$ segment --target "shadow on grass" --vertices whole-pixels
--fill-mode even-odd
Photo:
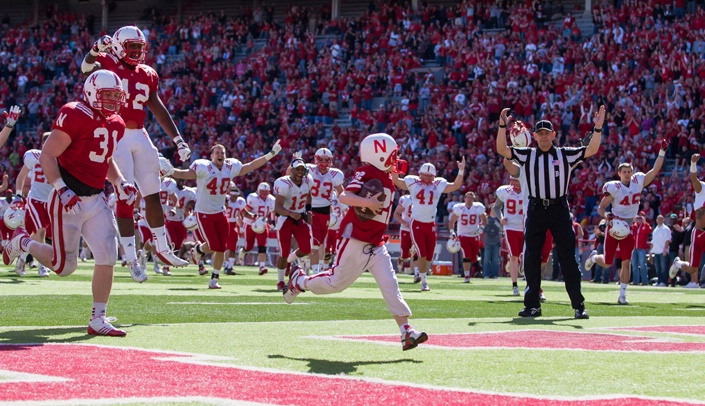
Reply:
[[[175,291],[199,291],[203,289],[195,288],[169,288],[166,290]]]
[[[548,318],[528,318],[516,317],[512,319],[507,321],[483,321],[483,323],[492,324],[508,324],[524,326],[552,326],[571,327],[577,329],[582,329],[585,328],[581,325],[577,325],[563,324],[559,322],[576,320],[575,318],[571,317],[547,319]]]
[[[281,296],[281,291],[278,291],[275,285],[272,289],[253,289],[252,292],[263,293],[267,293],[278,292]]]
[[[5,284],[21,284],[27,282],[24,280],[19,279],[15,277],[8,280],[9,279],[0,279],[0,283]]]
[[[308,362],[309,372],[322,374],[333,375],[344,374],[348,375],[357,373],[357,367],[367,365],[386,365],[406,363],[422,363],[422,361],[407,359],[402,359],[387,361],[368,361],[348,362],[309,358],[298,358],[275,354],[270,354],[267,358],[274,359],[283,359],[306,362]]]
[[[75,327],[71,328],[46,328],[19,330],[0,332],[0,344],[29,343],[62,343],[81,342],[89,340],[95,336],[87,335],[86,327]],[[73,336],[67,337],[55,338],[59,335],[73,334]]]

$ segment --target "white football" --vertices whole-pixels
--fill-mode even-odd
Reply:
[[[449,239],[448,241],[447,239],[446,247],[448,251],[452,254],[454,254],[460,251],[461,247],[460,241],[456,239]]]
[[[182,222],[184,226],[187,230],[192,231],[196,229],[198,224],[197,223],[197,218],[193,215],[188,215],[190,216],[186,216]]]
[[[617,240],[621,240],[627,237],[630,233],[630,228],[626,221],[619,219],[613,219],[611,222],[608,233],[612,237]]]
[[[262,216],[259,216],[253,223],[251,227],[254,232],[258,234],[260,234],[264,232],[266,228],[267,224],[266,218]]]

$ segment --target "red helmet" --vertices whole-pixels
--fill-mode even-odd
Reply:
[[[331,151],[327,148],[321,148],[316,151],[314,158],[316,164],[321,171],[326,171],[333,166],[333,156]]]

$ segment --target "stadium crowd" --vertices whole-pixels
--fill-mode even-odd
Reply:
[[[397,139],[414,173],[421,162],[435,162],[441,176],[451,180],[457,172],[455,162],[467,156],[469,170],[459,191],[439,204],[438,218],[448,214],[447,204],[471,189],[487,207],[495,200],[494,191],[507,180],[501,161],[491,146],[501,106],[511,106],[513,115],[530,125],[543,118],[559,124],[560,145],[578,145],[591,123],[594,108],[605,103],[608,112],[600,161],[590,161],[577,170],[569,194],[576,219],[595,226],[600,219],[594,212],[601,185],[616,178],[617,165],[630,160],[638,171],[650,167],[657,154],[656,139],[669,139],[668,157],[676,162],[674,170],[660,174],[644,193],[643,208],[647,220],[653,224],[656,214],[686,216],[692,211],[693,190],[686,178],[690,155],[704,152],[705,140],[702,99],[705,94],[705,11],[697,1],[593,1],[594,32],[584,38],[570,10],[564,12],[563,26],[552,23],[544,1],[461,1],[450,7],[425,4],[413,11],[408,1],[372,2],[363,17],[330,19],[330,10],[291,6],[282,22],[273,21],[274,10],[266,5],[234,16],[222,12],[186,16],[181,24],[173,17],[150,11],[139,24],[151,43],[146,63],[156,68],[162,80],[161,97],[194,151],[191,160],[206,157],[210,146],[219,142],[228,148],[227,155],[247,161],[265,153],[265,147],[280,137],[284,151],[302,151],[304,159],[311,160],[315,150],[323,145],[333,150],[335,165],[349,177],[360,162],[353,147],[368,133],[387,132]],[[95,38],[95,17],[65,13],[52,5],[39,26],[14,25],[5,17],[0,30],[0,108],[20,103],[25,107],[13,137],[0,152],[0,165],[15,180],[24,151],[38,145],[42,132],[47,131],[58,107],[80,95],[82,81],[79,64]],[[287,158],[269,162],[267,170],[254,172],[236,180],[244,193],[255,191],[259,182],[276,180]],[[173,144],[152,119],[147,129],[162,153],[181,166]],[[352,126],[335,119],[349,116]]]

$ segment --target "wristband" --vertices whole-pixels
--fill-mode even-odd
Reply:
[[[500,123],[499,128],[504,129],[502,128],[506,128],[506,123],[505,125],[501,125]]]
[[[264,155],[264,158],[268,161],[269,161],[276,155],[271,151]]]
[[[306,204],[305,209],[307,212],[312,210],[312,205],[310,204]]]
[[[602,129],[601,128],[599,129],[593,127],[593,132],[600,133],[602,132]]]
[[[697,173],[697,163],[691,161],[690,169],[690,173]]]
[[[171,140],[178,146],[178,144],[184,141],[181,135],[178,135]]]
[[[59,178],[59,179],[52,183],[52,187],[53,186],[55,190],[59,191],[63,188],[67,187],[63,179]]]
[[[12,125],[8,123],[9,124],[5,124],[5,128],[6,127],[10,129],[13,129],[14,127],[14,125]]]
[[[660,157],[664,158],[665,156],[666,151],[662,149],[660,149],[658,155]]]
[[[95,57],[97,57],[99,55],[99,51],[98,51],[94,48],[93,47],[89,50],[89,54]]]
[[[464,170],[459,170],[458,173],[459,176],[463,176],[464,174]]]

